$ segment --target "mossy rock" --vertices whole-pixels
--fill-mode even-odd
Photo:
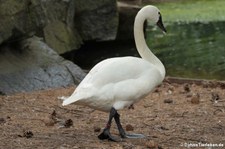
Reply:
[[[44,28],[44,35],[46,43],[53,49],[60,54],[64,53],[71,50],[72,49],[77,49],[79,48],[82,41],[79,35],[75,29],[73,31],[72,29],[67,27],[63,22],[59,21],[55,21],[50,23]]]

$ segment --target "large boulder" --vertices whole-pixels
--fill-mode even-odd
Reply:
[[[9,0],[5,1],[0,1],[0,19],[1,17],[0,26],[0,44],[7,40],[13,41],[18,40],[29,37],[35,34],[39,36],[44,37],[45,41],[48,45],[59,53],[63,53],[72,49],[79,48],[82,42],[79,35],[76,30],[73,26],[74,22],[73,23],[73,18],[75,10],[75,4],[73,0],[64,1],[58,0],[47,0],[49,1],[41,0],[32,0],[28,1],[22,0]]]
[[[41,89],[45,89],[55,87],[60,87],[74,84],[77,85],[85,75],[81,69],[71,62],[65,60],[61,57],[59,55],[75,49],[79,49],[82,44],[87,41],[101,41],[112,40],[116,38],[118,23],[117,5],[116,0],[103,0],[99,1],[87,0],[86,1],[82,0],[8,0],[6,1],[0,1],[0,69],[0,94],[6,93],[7,94],[24,91],[29,91]],[[32,36],[37,36],[43,38],[43,40],[38,40]]]
[[[77,29],[78,29],[81,36],[83,40],[88,41],[93,40],[98,41],[102,41],[113,40],[116,38],[118,25],[118,18],[117,5],[116,0],[99,0],[95,1],[91,0],[75,0],[76,11],[75,16],[75,24]]]
[[[2,45],[1,49],[0,60],[0,70],[1,68],[0,77],[0,92],[6,94],[29,91],[44,89],[66,86],[77,84],[84,78],[85,74],[80,68],[71,62],[66,60],[61,57],[52,49],[37,37],[32,38],[28,39],[13,45]]]
[[[8,40],[17,40],[29,37],[33,35],[44,37],[45,42],[52,48],[60,54],[70,51],[74,49],[78,49],[84,41],[89,40],[110,40],[115,39],[117,31],[118,23],[118,18],[116,0],[102,0],[100,1],[86,0],[31,0],[27,1],[23,0],[9,0],[5,1],[0,1],[0,44]]]

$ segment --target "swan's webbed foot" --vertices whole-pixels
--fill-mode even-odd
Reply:
[[[118,138],[112,136],[109,130],[110,129],[105,128],[102,133],[97,137],[101,140],[109,139],[108,140],[110,141],[119,142],[122,140]]]
[[[126,138],[132,139],[145,138],[145,136],[141,134],[126,134],[125,137]]]
[[[133,139],[138,138],[144,138],[145,136],[141,134],[127,134],[124,130],[120,122],[120,115],[116,112],[115,116],[114,117],[115,120],[119,131],[121,137],[124,138],[129,138]]]
[[[145,136],[141,134],[127,134],[121,126],[119,129],[119,131],[121,138],[135,139],[136,138],[144,138]]]

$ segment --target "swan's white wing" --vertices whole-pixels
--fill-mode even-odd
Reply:
[[[113,105],[115,109],[120,109],[126,106],[128,106],[151,91],[154,87],[161,83],[162,79],[159,72],[153,65],[146,61],[142,59],[133,57],[124,57],[122,58],[114,58],[105,60],[97,64],[87,75],[74,92],[68,99],[64,100],[63,105],[67,105],[71,103],[76,102],[86,105],[99,110],[108,111]]]

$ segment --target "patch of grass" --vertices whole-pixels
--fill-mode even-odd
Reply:
[[[163,16],[163,21],[166,22],[201,22],[220,21],[224,21],[225,19],[225,1],[223,0],[190,0],[186,1],[169,2],[159,3],[154,3],[154,5],[158,7],[160,10]]]

